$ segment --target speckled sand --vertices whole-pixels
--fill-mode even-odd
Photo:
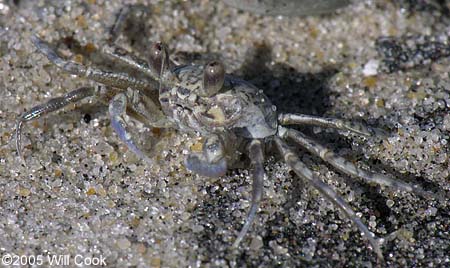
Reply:
[[[226,177],[210,179],[191,174],[181,165],[189,148],[197,140],[173,131],[151,130],[130,122],[134,134],[158,166],[147,166],[131,154],[112,131],[107,115],[107,108],[93,100],[85,101],[26,125],[24,129],[24,150],[27,166],[22,164],[15,151],[14,125],[18,115],[35,105],[84,85],[96,84],[64,73],[37,52],[30,42],[30,34],[36,34],[58,46],[59,52],[66,57],[89,64],[88,51],[101,46],[108,36],[108,29],[123,3],[140,3],[147,14],[136,15],[134,28],[127,28],[119,43],[145,57],[145,47],[151,41],[164,40],[172,52],[177,51],[194,58],[221,58],[229,71],[244,77],[263,89],[281,111],[332,116],[366,121],[390,132],[390,138],[364,140],[340,136],[334,131],[305,128],[306,132],[363,167],[392,174],[398,178],[420,185],[431,192],[440,192],[442,201],[432,200],[371,185],[341,175],[316,158],[298,150],[302,160],[310,166],[319,177],[341,193],[371,230],[386,243],[382,248],[388,267],[450,267],[449,205],[449,152],[450,58],[435,57],[412,68],[405,66],[391,73],[384,72],[382,55],[377,53],[375,41],[382,36],[428,35],[447,46],[450,31],[447,7],[432,5],[446,1],[361,1],[330,16],[303,18],[263,17],[235,10],[215,1],[115,1],[93,0],[35,1],[3,1],[0,8],[0,255],[70,255],[70,266],[74,265],[74,255],[79,254],[86,258],[103,256],[110,267],[375,267],[376,257],[354,226],[335,208],[313,189],[294,176],[269,146],[268,151],[264,199],[256,221],[239,250],[229,249],[241,227],[249,206],[251,181],[248,169],[231,170]],[[19,2],[19,6],[5,6],[13,2]],[[78,42],[80,47],[67,47]]]

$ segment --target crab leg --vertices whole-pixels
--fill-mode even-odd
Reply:
[[[125,121],[123,117],[126,113],[127,103],[127,96],[123,93],[119,93],[110,101],[109,108],[109,112],[110,116],[111,124],[113,128],[121,140],[125,143],[127,147],[141,159],[150,164],[152,164],[152,160],[145,155],[136,145],[132,139],[130,134],[126,131],[125,126]]]
[[[380,173],[375,173],[358,168],[355,164],[335,154],[331,151],[300,132],[292,129],[287,129],[284,133],[283,137],[287,137],[295,141],[311,153],[319,157],[343,173],[348,175],[360,178],[366,181],[390,187],[394,189],[414,193],[426,197],[430,197],[430,194],[423,190],[418,185],[410,185],[404,182],[396,180]]]
[[[300,114],[280,114],[278,118],[280,124],[285,125],[289,125],[293,124],[300,125],[311,125],[323,127],[328,128],[333,128],[339,130],[345,131],[349,131],[363,136],[370,136],[375,134],[376,130],[368,127],[363,124],[345,120],[332,118],[326,118],[308,115]]]
[[[135,56],[124,49],[118,46],[114,45],[105,45],[102,50],[103,53],[111,58],[119,61],[124,64],[137,70],[144,74],[148,75],[153,78],[159,80],[159,74],[155,74],[150,68],[147,62]],[[156,90],[158,87],[153,88]]]
[[[248,231],[252,224],[255,218],[257,211],[259,207],[263,192],[263,187],[265,175],[264,166],[264,159],[261,141],[256,139],[250,143],[249,148],[249,156],[253,169],[252,175],[253,179],[252,192],[252,200],[250,208],[244,225],[238,236],[232,246],[234,248],[238,247],[240,243]]]
[[[32,43],[36,46],[39,51],[46,56],[52,62],[60,68],[65,71],[72,74],[81,76],[101,83],[107,85],[119,88],[125,89],[129,87],[139,90],[153,89],[156,87],[150,81],[140,80],[130,76],[125,73],[115,73],[110,71],[106,71],[89,67],[86,67],[80,64],[70,61],[65,60],[59,56],[57,54],[52,48],[50,48],[49,44],[35,36],[32,36],[31,39]]]
[[[22,139],[22,131],[23,123],[25,122],[34,120],[44,115],[58,110],[68,105],[79,101],[85,98],[93,96],[97,93],[94,87],[83,87],[78,89],[77,89],[70,92],[61,97],[57,97],[50,100],[43,104],[38,105],[23,113],[18,119],[16,125],[16,149],[21,160],[25,162],[22,152],[22,147],[21,143]]]
[[[103,53],[112,58],[119,61],[124,64],[135,69],[136,70],[151,77],[156,80],[160,80],[160,73],[155,73],[146,61],[140,59],[134,55],[122,48],[116,45],[115,43],[118,38],[120,34],[124,30],[126,22],[131,13],[137,10],[142,10],[145,12],[141,6],[129,5],[125,5],[119,12],[113,25],[110,30],[110,35],[109,44],[104,46],[102,50]],[[174,65],[171,61],[169,65]],[[153,88],[157,89],[158,87]]]
[[[306,180],[315,188],[320,192],[330,201],[340,209],[344,212],[344,213],[357,227],[364,235],[369,242],[375,252],[380,260],[384,259],[376,238],[374,236],[351,208],[338,193],[337,193],[329,186],[317,178],[307,166],[288,148],[287,144],[278,137],[275,137],[275,142],[278,149],[281,154],[286,162],[293,170],[298,176]]]
[[[132,6],[130,5],[125,5],[125,6],[121,8],[115,20],[113,25],[110,30],[109,35],[110,33],[110,37],[109,42],[113,43],[117,40],[120,34],[125,26],[125,22],[129,15],[132,8]]]

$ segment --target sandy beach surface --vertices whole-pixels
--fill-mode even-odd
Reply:
[[[358,138],[331,130],[307,127],[299,129],[363,168],[389,174],[400,180],[419,185],[439,198],[428,199],[409,193],[395,191],[343,175],[319,159],[294,146],[296,152],[318,177],[342,195],[373,233],[383,241],[382,249],[387,267],[450,267],[450,247],[448,194],[450,189],[449,176],[450,85],[449,8],[445,1],[360,1],[329,15],[310,17],[275,17],[256,15],[232,8],[219,1],[137,1],[73,0],[3,1],[0,7],[0,256],[25,256],[26,264],[33,264],[32,256],[45,258],[42,267],[50,266],[48,256],[68,256],[69,266],[102,258],[109,267],[377,267],[377,258],[357,229],[342,213],[305,182],[294,175],[271,146],[267,146],[264,196],[256,221],[238,250],[230,248],[244,222],[251,198],[251,180],[248,165],[229,171],[226,176],[213,179],[192,174],[183,167],[183,160],[200,139],[172,130],[151,129],[130,120],[129,127],[137,142],[156,164],[148,165],[136,158],[119,139],[110,125],[108,107],[92,99],[88,99],[25,125],[23,138],[25,166],[16,153],[14,132],[17,117],[27,109],[82,86],[94,86],[98,84],[60,71],[36,50],[29,38],[35,34],[52,44],[63,57],[88,65],[104,63],[97,53],[107,41],[109,30],[119,10],[127,3],[135,9],[117,43],[145,59],[150,42],[162,40],[179,61],[191,61],[202,64],[211,59],[221,59],[229,72],[249,80],[264,91],[281,112],[302,113],[364,121],[387,132],[387,137]]]

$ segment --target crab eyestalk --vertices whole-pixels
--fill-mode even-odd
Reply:
[[[203,75],[203,84],[202,88],[199,93],[200,96],[205,97],[209,97],[215,95],[222,87],[224,83],[225,75],[225,69],[222,63],[217,61],[213,61],[208,63],[204,66]]]
[[[169,54],[166,46],[161,42],[157,42],[152,45],[150,49],[149,62],[150,68],[157,78],[160,78],[165,71],[168,70],[169,66]]]

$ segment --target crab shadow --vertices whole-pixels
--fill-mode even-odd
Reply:
[[[339,70],[333,66],[327,66],[317,73],[303,73],[286,64],[272,64],[272,49],[266,45],[257,45],[254,49],[250,50],[242,67],[233,73],[250,82],[258,88],[262,89],[276,107],[278,112],[285,113],[300,113],[312,115],[324,116],[332,106],[330,98],[332,93],[328,85],[330,80]],[[234,230],[239,230],[242,226],[237,219],[226,213],[239,203],[239,199],[232,194],[242,187],[252,183],[232,176],[224,181],[219,181],[225,183],[229,191],[218,194],[209,190],[210,186],[205,186],[210,198],[206,200],[196,209],[195,213],[199,221],[210,227],[199,233],[199,240],[203,248],[215,257],[227,259],[226,255],[230,253],[226,245],[217,234],[216,230],[225,229],[232,225]],[[288,193],[287,202],[280,207],[266,224],[267,228],[263,232],[259,229],[264,245],[259,254],[270,254],[271,249],[268,242],[284,237],[290,237],[293,242],[288,245],[289,251],[301,256],[298,245],[302,245],[305,239],[314,235],[303,233],[297,225],[290,221],[286,223],[290,209],[297,209],[296,204],[300,201],[305,190],[305,184],[293,175],[291,177],[292,183]],[[375,191],[370,191],[370,186],[360,183],[365,192],[370,192],[374,203],[369,205],[383,211],[387,218],[390,213],[385,204],[386,199]],[[335,133],[321,135],[321,143],[330,144],[337,147],[346,148],[351,148],[349,141]],[[244,251],[240,251],[235,260],[239,266],[252,266],[260,261],[254,255]],[[316,136],[309,127],[294,127],[311,136]],[[304,265],[310,262],[300,257],[292,265]],[[283,226],[283,231],[274,233],[270,231],[271,226]],[[266,158],[277,154],[273,147],[269,146]],[[311,156],[317,164],[323,162],[318,157]],[[254,229],[248,235],[255,235],[258,231]],[[211,213],[216,216],[215,221],[211,220]],[[298,153],[304,153],[301,149]],[[275,261],[270,265],[276,265]]]
[[[287,113],[302,113],[312,115],[324,116],[331,107],[330,97],[332,93],[328,85],[330,80],[339,70],[332,66],[328,66],[316,73],[301,73],[291,66],[284,64],[271,65],[271,48],[265,45],[259,45],[249,52],[243,65],[235,74],[250,82],[257,87],[262,89],[276,107],[278,112]],[[242,223],[227,213],[240,202],[238,197],[232,193],[238,192],[240,188],[251,183],[230,175],[225,181],[219,180],[215,183],[223,183],[222,187],[226,187],[229,191],[212,191],[212,185],[205,186],[209,199],[204,201],[194,212],[196,219],[207,227],[197,235],[202,248],[217,258],[227,259],[227,254],[232,254],[225,245],[229,245],[220,238],[220,229],[229,229],[231,225],[234,230],[240,230]],[[305,192],[305,183],[292,173],[291,178],[292,182],[285,203],[270,218],[266,223],[264,230],[254,228],[248,235],[260,235],[264,244],[257,256],[270,255],[271,249],[269,241],[279,241],[288,237],[290,242],[285,245],[292,254],[298,256],[304,256],[300,247],[308,237],[321,237],[314,228],[301,228],[291,221],[286,222],[290,210],[300,210],[297,204],[301,201]],[[391,209],[386,205],[387,197],[381,193],[379,186],[372,186],[360,180],[343,175],[343,179],[347,185],[361,189],[364,197],[360,200],[361,206],[370,207],[375,213],[381,224],[390,232],[394,231],[388,218],[392,215]],[[368,162],[369,166],[375,165],[374,172],[386,170],[395,177],[410,182],[418,182],[423,185],[426,180],[413,175],[401,174],[390,167],[384,165],[378,160],[366,160],[361,152],[356,152],[356,156],[352,156],[352,160],[364,162]],[[309,127],[297,127],[303,132],[320,140],[320,143],[331,145],[335,148],[351,148],[350,141],[334,132],[321,135],[314,134]],[[235,255],[235,260],[239,266],[251,266],[262,261],[253,254],[244,250]],[[327,238],[325,243],[317,243],[326,248],[338,247],[339,241],[330,242]],[[311,261],[300,257],[292,265],[312,265]],[[271,226],[283,226],[282,231],[273,232]],[[324,163],[319,157],[311,156],[314,162]],[[317,259],[313,262],[329,263],[329,259]],[[271,149],[267,157],[271,155],[277,155],[276,150]],[[298,153],[306,153],[300,149]],[[275,261],[269,265],[276,265]],[[335,213],[340,213],[337,208]],[[211,214],[216,216],[211,219]]]
[[[335,67],[331,66],[324,67],[321,72],[313,73],[301,73],[291,66],[278,63],[274,65],[270,65],[272,58],[272,50],[269,46],[262,44],[247,52],[246,60],[238,72],[237,70],[237,75],[250,82],[257,87],[263,90],[272,102],[277,108],[278,113],[302,113],[321,116],[324,115],[331,106],[330,99],[330,90],[327,84],[329,81],[338,71]]]

